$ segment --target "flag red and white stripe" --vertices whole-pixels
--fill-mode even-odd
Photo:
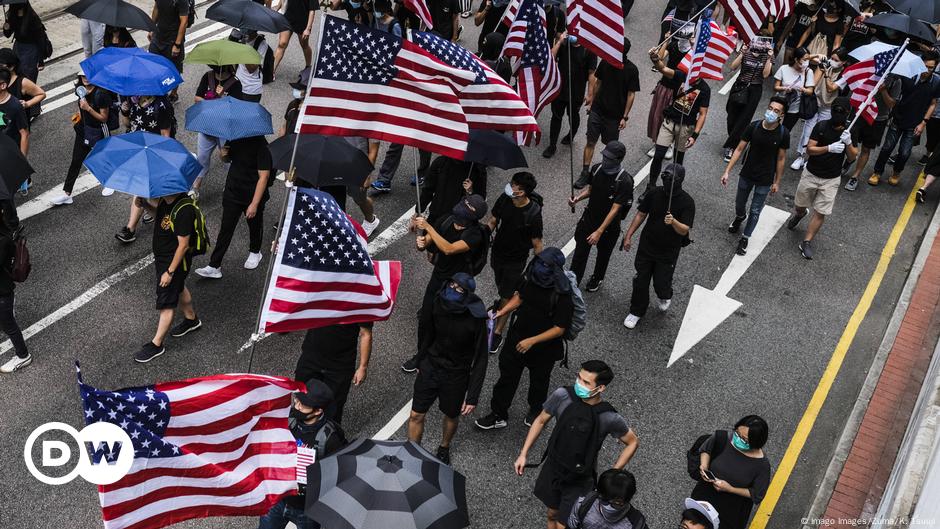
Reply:
[[[709,21],[711,37],[707,43],[707,47],[703,53],[696,53],[696,49],[690,50],[679,64],[677,68],[687,74],[687,84],[691,85],[699,79],[723,80],[723,68],[736,46],[736,37],[725,33],[715,21]]]
[[[873,93],[881,80],[887,73],[899,51],[899,46],[876,54],[845,69],[838,83],[841,87],[848,86],[851,90],[850,104],[857,110],[870,98],[870,104],[866,106],[860,116],[870,124],[874,123],[878,113],[878,107],[874,99]]]
[[[569,0],[566,13],[567,19],[567,31],[569,35],[577,36],[579,44],[618,69],[623,69],[624,31],[622,3],[618,0]]]
[[[431,13],[426,1],[427,0],[403,0],[404,6],[415,14],[429,30],[433,28],[433,22]]]
[[[764,24],[769,15],[774,15],[777,21],[781,21],[788,16],[793,9],[795,0],[719,0],[726,10],[733,22],[734,27],[738,29],[744,42],[749,44],[758,34],[760,29]]]

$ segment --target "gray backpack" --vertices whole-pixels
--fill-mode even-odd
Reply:
[[[573,307],[573,312],[571,321],[565,331],[563,338],[566,341],[572,341],[576,339],[581,331],[583,331],[586,325],[587,313],[587,307],[581,290],[579,289],[576,275],[569,270],[565,270],[564,272],[571,286],[571,296]],[[554,293],[552,301],[553,308],[557,300],[557,293]]]

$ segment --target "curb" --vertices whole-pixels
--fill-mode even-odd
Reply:
[[[837,482],[853,444],[871,399],[910,303],[915,288],[935,238],[940,230],[940,204],[938,204],[922,240],[882,340],[854,406],[842,432],[824,476],[818,486],[815,498],[801,525],[802,529],[819,529],[811,522],[823,517]]]

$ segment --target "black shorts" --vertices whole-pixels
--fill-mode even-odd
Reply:
[[[875,121],[871,126],[865,120],[859,120],[858,125],[853,131],[853,141],[860,144],[867,149],[875,149],[881,144],[887,127],[887,120]]]
[[[619,139],[619,118],[607,118],[595,112],[591,111],[588,117],[586,136],[588,143],[596,143],[599,137],[604,145],[612,141]]]
[[[172,54],[173,42],[161,43],[153,39],[150,44],[148,51],[162,56],[168,59],[176,68],[181,75],[183,72],[183,61],[185,57],[185,41],[180,48],[180,52],[175,58]]]
[[[526,260],[516,261],[507,260],[498,258],[494,255],[491,259],[491,267],[492,267],[499,297],[503,299],[510,299],[517,290],[526,266]]]
[[[155,306],[156,310],[172,309],[178,306],[180,295],[185,287],[185,281],[188,275],[191,264],[191,258],[187,256],[181,266],[176,269],[170,283],[165,287],[160,286],[160,280],[163,273],[167,271],[170,261],[155,261],[154,266],[156,281],[156,301]]]
[[[419,413],[427,413],[436,399],[440,410],[446,416],[453,419],[459,416],[465,397],[469,381],[469,373],[465,372],[435,369],[426,357],[419,366],[419,372],[414,384],[412,411]]]
[[[590,492],[594,486],[592,477],[587,477],[572,479],[566,479],[550,458],[546,458],[542,465],[533,490],[534,495],[547,507],[558,511],[558,521],[566,524],[571,511],[578,498]]]
[[[940,149],[937,149],[929,158],[924,170],[924,175],[932,175],[936,177],[940,177]]]

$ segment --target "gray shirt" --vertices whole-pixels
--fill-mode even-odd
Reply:
[[[599,439],[608,435],[616,439],[620,439],[630,430],[627,422],[619,413],[608,411],[597,416],[600,423],[600,428],[601,436],[597,438]],[[548,398],[543,406],[544,411],[548,413],[558,420],[566,409],[572,402],[566,388],[562,387],[555,390]]]
[[[619,520],[614,522],[608,521],[608,519],[616,518],[618,512],[602,500],[598,498],[585,515],[583,522],[578,526],[578,513],[585,499],[582,495],[576,502],[573,507],[566,526],[573,529],[633,529],[633,525],[626,515]]]

